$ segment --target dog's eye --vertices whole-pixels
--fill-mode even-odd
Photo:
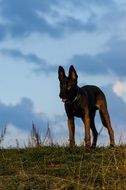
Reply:
[[[72,84],[68,84],[67,89],[70,90],[72,86],[70,85]]]

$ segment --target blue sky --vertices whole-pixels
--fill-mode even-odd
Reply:
[[[0,88],[0,129],[7,125],[7,136],[4,143],[8,146],[15,143],[16,137],[20,140],[25,141],[31,129],[31,124],[33,120],[44,135],[49,121],[53,137],[59,142],[68,142],[68,134],[66,124],[66,118],[63,105],[59,98],[59,83],[57,75],[57,70],[59,65],[63,65],[68,72],[69,65],[73,64],[77,71],[79,76],[79,85],[92,84],[100,86],[106,94],[113,127],[115,130],[116,141],[119,142],[120,136],[123,142],[125,141],[126,131],[125,124],[126,126],[126,52],[126,4],[125,0],[74,0],[26,0],[0,0]],[[77,119],[76,134],[76,138],[78,142],[82,142],[84,138],[82,134],[84,132],[82,124]],[[107,137],[105,128],[99,138],[99,144],[103,143]],[[102,127],[99,119],[97,119],[98,131]]]

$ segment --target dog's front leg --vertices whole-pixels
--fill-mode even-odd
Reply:
[[[87,115],[86,113],[82,119],[84,123],[85,131],[85,145],[88,149],[89,148],[91,144],[90,139],[90,120],[88,112]]]
[[[74,117],[70,117],[72,118],[68,118],[68,122],[69,136],[69,142],[70,146],[74,146],[75,144],[75,138],[74,140],[75,130]]]

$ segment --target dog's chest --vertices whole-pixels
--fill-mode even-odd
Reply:
[[[68,104],[65,106],[66,110],[68,116],[72,116],[70,115],[78,117],[82,117],[83,113],[83,110],[81,106],[77,103],[72,103],[74,104]]]

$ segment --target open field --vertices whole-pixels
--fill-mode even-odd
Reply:
[[[46,190],[53,189],[62,190],[66,189],[71,190],[103,190],[126,190],[126,146],[120,146],[112,149],[106,148],[98,148],[89,152],[85,151],[84,147],[77,147],[71,148],[65,147],[51,146],[49,147],[32,148],[20,149],[10,149],[6,150],[4,149],[0,149],[0,190],[30,190],[34,189],[38,190],[43,189],[41,190],[48,189]]]

